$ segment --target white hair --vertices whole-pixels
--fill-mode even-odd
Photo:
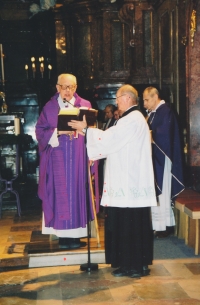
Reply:
[[[58,77],[57,85],[58,84],[59,84],[62,78],[63,79],[67,79],[65,78],[70,79],[71,79],[75,86],[76,84],[77,86],[77,80],[75,76],[71,74],[60,74]]]

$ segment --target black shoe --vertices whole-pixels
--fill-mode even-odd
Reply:
[[[67,238],[59,238],[59,248],[62,249],[69,249],[69,245],[68,240]]]
[[[61,249],[65,249],[69,250],[70,249],[69,246],[70,245],[66,245],[62,244],[64,245],[60,244],[59,245],[60,250]]]
[[[131,278],[138,278],[149,275],[150,274],[150,270],[147,265],[144,265],[143,268],[142,272],[140,272],[136,270],[132,270],[132,273],[130,275]]]
[[[71,241],[69,244],[69,249],[77,249],[83,247],[87,246],[86,245],[86,242],[81,242],[80,240],[78,241]]]
[[[86,242],[81,242],[79,238],[59,238],[59,248],[62,249],[78,249],[78,248],[86,246]]]
[[[141,278],[143,276],[143,272],[139,272],[136,270],[131,270],[130,275],[129,273],[129,277],[134,278]]]
[[[112,275],[116,277],[129,276],[131,271],[128,271],[122,268],[119,268],[110,273],[112,274]]]

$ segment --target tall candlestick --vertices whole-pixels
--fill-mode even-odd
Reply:
[[[40,70],[42,78],[43,78],[44,68],[44,64],[42,62],[40,65]]]
[[[0,45],[0,49],[1,63],[1,70],[2,82],[3,84],[5,80],[4,75],[4,67],[3,52],[3,47],[1,43]]]

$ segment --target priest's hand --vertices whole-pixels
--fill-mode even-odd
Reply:
[[[81,131],[88,126],[87,125],[85,114],[83,117],[83,121],[70,120],[72,121],[67,124],[72,127],[74,129],[78,130],[79,133],[83,135],[85,134]]]
[[[89,160],[89,165],[90,167],[94,165],[94,161],[93,160]]]

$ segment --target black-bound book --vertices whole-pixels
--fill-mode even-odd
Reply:
[[[74,107],[75,108],[66,108],[60,109],[60,111],[58,115],[58,120],[57,129],[60,131],[69,131],[74,130],[72,127],[68,126],[68,122],[69,122],[72,120],[77,120],[82,121],[84,115],[86,116],[87,126],[90,127],[96,127],[96,123],[98,111],[92,108],[82,107],[78,108]]]

